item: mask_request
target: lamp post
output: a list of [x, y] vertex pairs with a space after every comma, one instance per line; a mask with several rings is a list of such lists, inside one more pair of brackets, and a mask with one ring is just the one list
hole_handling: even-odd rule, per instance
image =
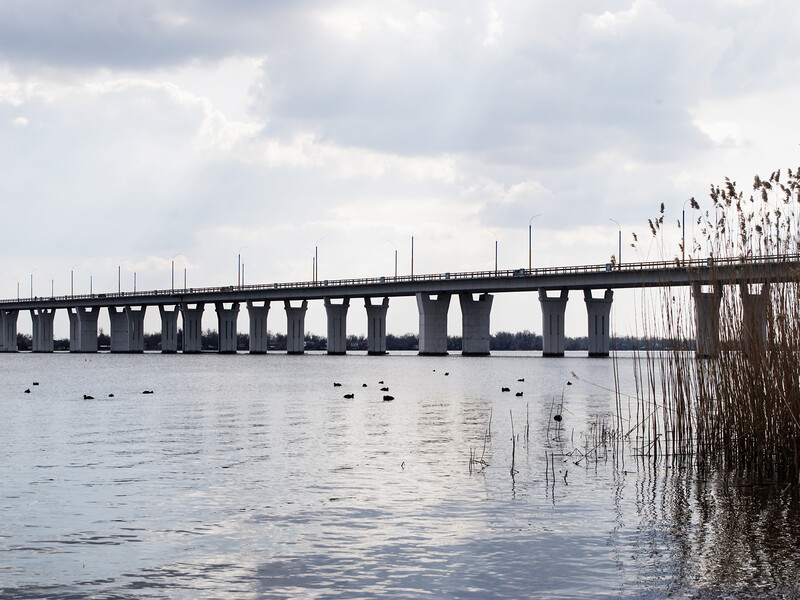
[[411, 240], [411, 277], [413, 280], [414, 274], [414, 236], [412, 233]]
[[490, 229], [487, 228], [487, 232], [488, 230], [495, 238], [495, 264], [494, 269], [495, 275], [497, 275], [498, 269], [498, 240], [496, 235], [495, 232]]
[[537, 214], [532, 216], [529, 220], [529, 272], [532, 268], [532, 221], [537, 217], [542, 215]]
[[314, 259], [314, 280], [315, 282], [319, 281], [318, 272], [319, 261], [318, 260], [318, 248], [319, 242], [325, 239], [325, 237], [322, 237], [317, 240], [315, 244]]
[[238, 249], [237, 254], [237, 288], [241, 289], [242, 283], [242, 270], [241, 251], [249, 247], [249, 245], [246, 245]]
[[398, 273], [398, 252], [396, 244], [393, 241], [389, 240], [385, 240], [386, 242], [391, 244], [394, 248], [394, 276], [396, 280]]
[[89, 280], [90, 286], [89, 293], [90, 291], [90, 296], [93, 295], [93, 276], [92, 272], [87, 269], [82, 269], [85, 271], [90, 275]]
[[609, 220], [617, 224], [619, 230], [618, 245], [618, 268], [621, 268], [622, 261], [621, 258], [621, 227], [620, 223], [616, 220], [612, 218], [609, 218]]
[[685, 208], [687, 203], [691, 203], [695, 199], [691, 198], [684, 202], [682, 209], [682, 218], [681, 222], [682, 230], [682, 263], [685, 264]]

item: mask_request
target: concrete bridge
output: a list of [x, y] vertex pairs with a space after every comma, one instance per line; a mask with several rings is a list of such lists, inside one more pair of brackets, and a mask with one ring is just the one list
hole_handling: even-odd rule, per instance
[[[206, 305], [214, 305], [218, 320], [219, 353], [237, 352], [237, 316], [243, 303], [249, 312], [250, 353], [267, 353], [267, 318], [271, 303], [282, 302], [287, 320], [287, 353], [304, 353], [304, 320], [309, 300], [323, 300], [327, 316], [328, 354], [345, 354], [346, 321], [351, 299], [363, 300], [366, 311], [369, 354], [386, 354], [386, 319], [390, 297], [415, 296], [419, 312], [419, 354], [424, 355], [447, 355], [447, 317], [452, 295], [458, 295], [462, 316], [462, 355], [488, 355], [493, 294], [507, 292], [538, 292], [542, 313], [543, 356], [563, 356], [565, 347], [564, 316], [570, 290], [582, 291], [587, 312], [587, 328], [590, 356], [609, 356], [611, 341], [609, 318], [615, 289], [681, 286], [691, 286], [696, 312], [696, 347], [699, 355], [712, 355], [719, 342], [719, 307], [724, 285], [738, 285], [742, 296], [745, 322], [757, 324], [754, 335], [763, 335], [766, 329], [765, 310], [770, 282], [800, 279], [800, 254], [742, 259], [706, 259], [681, 262], [651, 262], [454, 273], [197, 288], [0, 300], [0, 351], [17, 352], [17, 322], [20, 311], [30, 311], [34, 352], [53, 352], [53, 321], [56, 310], [66, 310], [70, 320], [70, 352], [98, 352], [97, 322], [101, 308], [108, 311], [111, 327], [111, 352], [143, 352], [143, 324], [147, 307], [158, 307], [162, 325], [162, 353], [178, 352], [178, 317], [182, 317], [182, 353], [201, 352], [201, 319]], [[750, 284], [761, 284], [759, 292], [753, 292]]]

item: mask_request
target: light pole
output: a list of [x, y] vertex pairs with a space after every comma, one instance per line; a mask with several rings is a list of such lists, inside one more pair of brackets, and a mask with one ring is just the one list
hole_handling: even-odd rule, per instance
[[529, 221], [529, 272], [532, 268], [532, 221], [537, 217], [542, 215], [540, 214], [536, 214], [531, 217]]
[[398, 273], [398, 252], [396, 244], [393, 241], [389, 240], [385, 240], [386, 242], [391, 244], [394, 248], [394, 276], [396, 280]]
[[685, 207], [687, 203], [692, 203], [692, 208], [694, 208], [693, 202], [695, 201], [693, 197], [684, 202], [682, 209], [682, 263], [685, 264]]
[[411, 240], [411, 277], [413, 280], [414, 274], [414, 236], [412, 233]]
[[495, 238], [495, 265], [494, 269], [495, 275], [497, 275], [498, 269], [498, 240], [496, 235], [495, 232], [490, 229], [487, 228], [487, 232], [488, 230]]
[[618, 255], [617, 259], [618, 263], [618, 268], [621, 268], [622, 261], [621, 260], [621, 227], [620, 223], [616, 220], [612, 218], [609, 218], [609, 220], [617, 224], [619, 230], [618, 245]]
[[175, 284], [174, 280], [175, 276], [175, 258], [182, 255], [181, 251], [171, 257], [171, 291], [174, 295], [175, 288]]
[[90, 278], [89, 277], [90, 289], [90, 296], [93, 295], [93, 277], [92, 272], [87, 269], [82, 269], [89, 274]]
[[318, 259], [318, 243], [326, 238], [322, 237], [317, 240], [315, 244], [314, 261], [314, 280], [316, 283], [319, 279], [318, 274], [318, 268], [319, 264]]
[[238, 250], [237, 257], [238, 261], [237, 268], [237, 287], [241, 290], [242, 280], [242, 268], [241, 255], [241, 251], [249, 247], [248, 245], [242, 247]]

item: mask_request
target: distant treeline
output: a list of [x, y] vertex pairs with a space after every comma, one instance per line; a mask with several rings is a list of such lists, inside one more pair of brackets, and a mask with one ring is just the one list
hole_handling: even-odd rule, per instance
[[[500, 331], [490, 337], [490, 349], [500, 351], [534, 351], [543, 349], [542, 336], [526, 330], [514, 333]], [[674, 340], [662, 339], [648, 340], [632, 337], [612, 338], [612, 348], [618, 350], [635, 350], [639, 349], [664, 350], [672, 349], [675, 345]], [[417, 334], [407, 333], [403, 335], [386, 334], [387, 351], [417, 350], [419, 341]], [[218, 332], [207, 328], [202, 334], [202, 349], [211, 351], [219, 349]], [[324, 350], [328, 347], [326, 337], [305, 333], [305, 347], [309, 350]], [[588, 351], [588, 337], [566, 337], [565, 348], [569, 351]], [[284, 334], [269, 332], [269, 350], [286, 351], [286, 338]], [[144, 349], [150, 351], [161, 350], [161, 333], [156, 333], [144, 334]], [[366, 336], [350, 335], [347, 342], [347, 350], [368, 350]], [[18, 349], [23, 350], [32, 350], [31, 336], [26, 334], [18, 334]], [[462, 342], [461, 336], [448, 336], [448, 351], [460, 351]], [[98, 346], [100, 350], [110, 349], [110, 336], [100, 330], [98, 337]], [[249, 334], [239, 332], [237, 346], [239, 350], [247, 350], [249, 346]], [[54, 339], [54, 350], [65, 351], [69, 349], [69, 339]], [[683, 349], [691, 351], [694, 347], [693, 342], [683, 343]], [[182, 348], [182, 330], [178, 331], [178, 347]]]

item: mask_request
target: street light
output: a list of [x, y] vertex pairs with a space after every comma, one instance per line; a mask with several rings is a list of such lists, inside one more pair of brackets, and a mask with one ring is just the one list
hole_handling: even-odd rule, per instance
[[537, 217], [542, 215], [540, 214], [536, 214], [531, 217], [529, 221], [529, 272], [532, 268], [532, 221]]
[[237, 287], [241, 289], [242, 281], [242, 270], [241, 255], [241, 251], [249, 247], [249, 244], [240, 248], [237, 255], [238, 259], [237, 270]]
[[89, 279], [90, 287], [90, 296], [93, 295], [93, 277], [92, 272], [87, 269], [84, 268], [83, 270], [88, 273], [89, 273], [90, 277]]
[[414, 236], [412, 233], [411, 240], [411, 277], [413, 280], [414, 274]]
[[622, 261], [621, 260], [621, 227], [620, 223], [616, 220], [612, 218], [609, 218], [609, 220], [617, 224], [619, 230], [618, 255], [617, 260], [618, 258], [618, 268], [621, 268]]
[[395, 279], [397, 278], [398, 270], [398, 252], [396, 244], [393, 241], [389, 240], [384, 240], [388, 243], [392, 244], [395, 250], [394, 251], [394, 275]]
[[494, 271], [496, 276], [497, 275], [498, 269], [498, 241], [497, 236], [493, 230], [487, 228], [487, 232], [488, 230], [495, 238], [495, 266]]
[[[181, 251], [171, 257], [171, 290], [174, 295], [175, 287], [174, 279], [175, 275], [175, 258], [182, 255]], [[184, 278], [184, 289], [186, 286], [186, 275]], [[185, 270], [185, 264], [184, 267]]]
[[682, 261], [685, 265], [685, 207], [687, 203], [690, 203], [690, 206], [693, 210], [695, 207], [695, 201], [693, 197], [684, 202], [682, 210]]
[[319, 280], [318, 273], [318, 268], [319, 264], [318, 259], [318, 243], [326, 238], [322, 237], [317, 240], [315, 244], [314, 261], [314, 280], [315, 282]]

